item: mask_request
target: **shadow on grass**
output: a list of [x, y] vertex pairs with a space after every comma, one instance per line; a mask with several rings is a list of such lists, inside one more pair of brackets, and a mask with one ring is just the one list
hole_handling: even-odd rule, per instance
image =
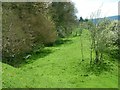
[[119, 61], [120, 62], [119, 58], [120, 60], [120, 50], [116, 49], [115, 49], [111, 50], [111, 52], [109, 54], [110, 57]]
[[[20, 55], [15, 58], [8, 58], [7, 60], [3, 60], [3, 63], [5, 63], [17, 68], [18, 68], [26, 64], [31, 63], [32, 63], [36, 60], [40, 58], [43, 58], [48, 55], [54, 52], [53, 51], [53, 50], [46, 48], [48, 49], [44, 48], [43, 49], [36, 51], [38, 52], [33, 52], [33, 51], [26, 54]], [[60, 39], [58, 40], [53, 44], [45, 45], [48, 47], [49, 46], [50, 47], [54, 46], [57, 47], [63, 44], [68, 44], [72, 43], [72, 40], [64, 39]], [[22, 58], [23, 57], [25, 58]]]
[[69, 44], [73, 43], [73, 41], [68, 39], [60, 39], [56, 41], [54, 42], [56, 43], [50, 43], [44, 46], [51, 47], [53, 46], [56, 47], [60, 46], [64, 44]]
[[103, 72], [111, 72], [112, 69], [113, 71], [112, 66], [110, 63], [102, 63], [97, 65], [96, 64], [90, 65], [92, 66], [88, 65], [87, 64], [86, 68], [87, 73], [95, 74], [97, 76], [101, 75]]
[[95, 74], [95, 75], [99, 75], [103, 73], [104, 72], [111, 72], [115, 69], [113, 69], [114, 67], [113, 66], [114, 62], [118, 61], [119, 64], [120, 62], [120, 51], [117, 49], [112, 49], [112, 50], [108, 52], [109, 51], [105, 52], [104, 53], [104, 59], [102, 63], [98, 64], [94, 64], [90, 65], [91, 64], [86, 64], [85, 67], [87, 72]]
[[76, 70], [78, 71], [78, 69], [81, 69], [85, 72], [85, 75], [83, 76], [90, 76], [88, 75], [93, 74], [97, 76], [98, 76], [104, 73], [105, 72], [112, 72], [113, 68], [113, 64], [111, 62], [107, 61], [101, 62], [103, 63], [97, 64], [93, 63], [91, 64], [87, 62], [89, 60], [87, 59], [88, 60], [84, 59], [86, 60], [80, 62], [78, 65], [79, 68]]
[[[18, 56], [15, 60], [15, 58], [12, 59], [12, 61], [6, 61], [4, 62], [3, 60], [3, 63], [5, 63], [17, 68], [18, 68], [26, 64], [31, 63], [32, 63], [36, 60], [40, 58], [43, 58], [48, 55], [52, 53], [53, 51], [49, 49], [43, 49], [37, 52], [32, 52], [26, 55], [27, 58], [24, 57], [23, 59], [22, 56]], [[25, 56], [25, 55], [24, 54], [24, 56]]]
[[73, 43], [73, 41], [68, 39], [60, 39], [56, 41], [53, 46], [57, 46], [55, 47], [65, 44], [69, 44]]

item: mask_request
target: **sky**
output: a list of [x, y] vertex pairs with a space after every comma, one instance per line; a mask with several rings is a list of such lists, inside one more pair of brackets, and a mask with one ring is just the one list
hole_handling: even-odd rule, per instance
[[91, 14], [96, 12], [96, 11], [100, 10], [101, 14], [100, 12], [100, 17], [104, 17], [118, 15], [118, 4], [119, 0], [70, 0], [75, 4], [76, 10], [77, 8], [78, 13], [76, 13], [76, 14], [78, 18], [82, 16], [85, 20], [85, 18], [90, 18], [90, 16]]

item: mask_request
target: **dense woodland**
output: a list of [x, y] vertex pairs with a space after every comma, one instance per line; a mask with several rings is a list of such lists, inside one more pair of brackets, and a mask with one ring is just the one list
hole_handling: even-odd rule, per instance
[[[81, 17], [78, 19], [76, 15], [77, 11], [77, 10], [72, 2], [42, 2], [12, 3], [8, 2], [10, 3], [2, 3], [2, 42], [3, 40], [2, 47], [2, 61], [3, 65], [3, 69], [6, 74], [4, 74], [3, 80], [5, 80], [3, 84], [3, 87], [15, 87], [13, 83], [12, 84], [4, 77], [8, 74], [6, 68], [12, 69], [11, 73], [18, 72], [19, 70], [16, 72], [16, 70], [14, 71], [13, 67], [16, 68], [20, 68], [20, 70], [22, 70], [20, 67], [24, 66], [24, 64], [28, 64], [32, 62], [34, 66], [33, 60], [32, 59], [37, 62], [37, 59], [43, 59], [48, 60], [48, 62], [44, 61], [47, 63], [51, 60], [54, 60], [53, 65], [55, 61], [56, 62], [60, 63], [64, 65], [63, 63], [70, 63], [69, 67], [74, 65], [74, 64], [78, 65], [79, 69], [83, 68], [83, 66], [85, 70], [87, 64], [87, 70], [90, 71], [94, 72], [95, 70], [95, 74], [99, 75], [103, 71], [110, 72], [112, 67], [109, 65], [113, 64], [113, 72], [111, 73], [114, 73], [118, 70], [116, 62], [119, 62], [120, 54], [120, 33], [118, 30], [119, 25], [117, 21], [110, 20], [106, 18], [100, 19], [96, 19], [100, 16], [99, 10], [91, 15], [91, 19], [84, 19]], [[49, 58], [47, 59], [47, 53], [50, 53], [48, 49], [46, 53], [46, 48], [51, 48], [53, 51], [58, 50], [62, 53], [63, 52], [65, 52], [61, 55], [61, 59], [64, 55], [63, 61], [56, 61], [54, 59], [60, 58], [60, 52], [57, 56], [57, 51], [54, 55], [54, 57], [48, 55]], [[19, 84], [14, 84], [18, 87], [46, 87], [48, 86], [44, 83], [45, 84], [39, 84], [42, 86], [32, 85], [34, 86], [27, 85], [29, 84], [19, 86]], [[48, 70], [48, 71], [42, 71], [47, 73], [49, 72], [49, 68], [53, 68], [51, 66], [47, 68], [43, 68], [43, 70]], [[75, 84], [72, 86], [73, 83], [71, 82], [72, 83], [70, 87], [76, 87], [80, 87], [79, 83], [75, 85]], [[59, 85], [59, 84], [55, 86], [53, 85], [47, 87], [58, 87]], [[86, 77], [89, 76], [88, 71], [86, 75], [82, 75]], [[12, 66], [12, 68], [10, 67], [5, 66], [6, 64]], [[76, 76], [79, 73], [75, 74], [75, 73], [80, 71], [77, 69], [79, 71], [73, 72]], [[57, 64], [54, 68], [54, 70], [57, 70]], [[39, 62], [40, 65], [42, 65], [43, 61]], [[70, 67], [71, 70], [65, 71], [68, 72], [73, 71]], [[111, 83], [108, 87], [112, 86], [115, 87]], [[112, 79], [117, 79], [117, 74], [116, 76]], [[42, 75], [40, 72], [37, 76]], [[93, 19], [97, 20], [95, 21], [97, 22], [93, 22]], [[84, 83], [84, 80], [80, 81], [80, 82]], [[60, 45], [69, 45], [67, 46], [62, 46]], [[52, 76], [51, 72], [48, 74]], [[33, 67], [30, 67], [30, 69], [33, 69]], [[22, 76], [17, 75], [21, 78]], [[30, 71], [28, 70], [30, 75]], [[63, 82], [67, 82], [65, 81], [63, 80]], [[67, 67], [66, 64], [65, 67]], [[89, 84], [88, 87], [90, 87]], [[71, 53], [74, 52], [76, 53]], [[53, 79], [56, 80], [58, 79]]]

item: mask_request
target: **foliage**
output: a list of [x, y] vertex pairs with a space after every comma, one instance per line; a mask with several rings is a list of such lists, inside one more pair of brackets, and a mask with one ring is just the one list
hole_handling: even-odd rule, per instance
[[65, 37], [69, 35], [70, 34], [71, 34], [73, 26], [75, 26], [77, 22], [77, 18], [75, 14], [77, 12], [75, 8], [73, 3], [71, 2], [52, 2], [49, 7], [50, 7], [49, 13], [50, 11], [52, 20], [54, 20], [56, 27], [57, 33], [58, 31], [58, 36], [61, 37]]
[[[26, 53], [30, 52], [36, 47], [45, 45], [49, 46], [53, 44], [56, 41], [57, 37], [57, 33], [59, 37], [64, 37], [70, 34], [71, 34], [72, 29], [75, 25], [77, 21], [76, 14], [75, 16], [76, 10], [73, 3], [71, 2], [55, 2], [51, 3], [47, 2], [39, 2], [41, 3], [31, 2], [28, 3], [26, 2], [23, 3], [3, 3], [3, 44], [3, 62], [7, 62], [4, 59], [7, 59], [8, 62], [13, 62], [10, 60], [16, 59], [19, 57], [17, 56], [21, 56], [21, 59], [24, 55], [24, 53]], [[18, 60], [14, 60], [16, 61]]]
[[[90, 52], [90, 64], [94, 63], [98, 64], [103, 63], [104, 56], [104, 52], [107, 52], [105, 51], [109, 52], [110, 50], [109, 48], [113, 47], [114, 45], [116, 48], [115, 44], [118, 39], [119, 33], [118, 35], [117, 21], [112, 21], [106, 18], [101, 19], [97, 18], [99, 15], [99, 11], [96, 13], [92, 15], [94, 16], [90, 17], [95, 19], [95, 23], [92, 19], [90, 20], [84, 20], [81, 16], [79, 21], [80, 23], [80, 32], [81, 34], [84, 29], [88, 29], [90, 32], [90, 39], [89, 39], [91, 43]], [[95, 52], [95, 56], [93, 55]], [[82, 41], [81, 42], [82, 44]]]
[[47, 7], [48, 3], [3, 3], [3, 21], [2, 19], [3, 27], [3, 62], [6, 62], [5, 58], [6, 60], [7, 58], [7, 62], [10, 63], [15, 59], [16, 63], [19, 56], [19, 59], [23, 57], [25, 52], [30, 52], [36, 47], [39, 45], [40, 46], [42, 46], [42, 44], [47, 44], [55, 42], [57, 36], [56, 35], [55, 26], [53, 22], [49, 17], [48, 19], [49, 14], [46, 12], [48, 12]]
[[88, 23], [89, 28], [91, 32], [91, 40], [92, 38], [91, 45], [91, 51], [92, 51], [94, 50], [96, 55], [95, 59], [95, 63], [101, 63], [103, 59], [103, 52], [104, 52], [115, 43], [118, 37], [117, 33], [118, 31], [119, 30], [115, 29], [114, 28], [116, 22], [113, 21], [113, 22], [105, 18], [101, 20], [99, 20], [97, 24], [93, 24], [89, 22]]
[[120, 33], [119, 29], [120, 25], [120, 21], [117, 21], [117, 23], [114, 28], [116, 28], [118, 30], [117, 35], [118, 33], [118, 38], [116, 43], [119, 49], [119, 54], [120, 52]]
[[[20, 67], [18, 68], [13, 67], [7, 64], [2, 64], [3, 73], [2, 74], [2, 84], [3, 88], [62, 88], [60, 87], [65, 88], [117, 88], [118, 82], [118, 73], [117, 75], [118, 69], [117, 62], [116, 62], [112, 60], [116, 60], [113, 56], [113, 58], [107, 55], [104, 57], [109, 59], [106, 59], [106, 63], [109, 63], [98, 66], [100, 65], [95, 65], [96, 67], [89, 70], [90, 69], [85, 69], [90, 66], [89, 63], [89, 51], [90, 43], [88, 34], [90, 34], [91, 33], [87, 30], [83, 30], [83, 40], [84, 46], [83, 44], [84, 55], [85, 53], [84, 61], [81, 61], [81, 53], [80, 48], [81, 50], [80, 41], [80, 37], [68, 38], [73, 42], [69, 44], [61, 44], [60, 46], [52, 47], [46, 47], [46, 49], [52, 51], [51, 53], [43, 57], [41, 57], [41, 54], [38, 54], [31, 57], [31, 58], [33, 61], [31, 64], [31, 60], [28, 59], [28, 62], [27, 62]], [[50, 51], [45, 51], [45, 53], [48, 52]]]

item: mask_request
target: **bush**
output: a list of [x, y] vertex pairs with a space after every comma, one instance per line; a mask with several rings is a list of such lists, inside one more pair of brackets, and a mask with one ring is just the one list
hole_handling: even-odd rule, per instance
[[[15, 61], [22, 59], [22, 57], [26, 54], [24, 53], [31, 52], [35, 47], [42, 46], [43, 44], [47, 44], [55, 42], [57, 35], [56, 37], [56, 32], [54, 26], [55, 28], [54, 24], [50, 18], [48, 18], [46, 17], [50, 15], [45, 13], [43, 13], [45, 7], [44, 5], [46, 4], [42, 3], [37, 3], [39, 4], [33, 3], [3, 3], [3, 14], [2, 21], [3, 27], [2, 25], [3, 34], [2, 39], [3, 37], [3, 48], [2, 53], [3, 51], [3, 62], [11, 63], [11, 62]], [[32, 7], [32, 9], [30, 9], [34, 12], [30, 12], [29, 10], [30, 8], [28, 7]], [[44, 8], [37, 8], [37, 6], [40, 6]], [[34, 6], [36, 7], [33, 7]], [[19, 56], [19, 59], [18, 58]]]

